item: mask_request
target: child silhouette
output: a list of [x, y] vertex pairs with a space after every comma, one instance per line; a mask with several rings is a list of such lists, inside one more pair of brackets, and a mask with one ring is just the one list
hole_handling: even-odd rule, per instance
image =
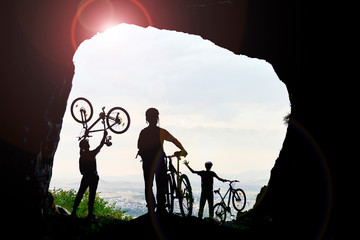
[[210, 171], [210, 170], [213, 165], [210, 161], [206, 162], [205, 165], [206, 170], [200, 171], [195, 171], [189, 166], [189, 162], [185, 160], [184, 164], [188, 167], [191, 172], [197, 174], [201, 176], [201, 186], [202, 192], [201, 190], [200, 206], [198, 214], [198, 217], [201, 219], [203, 216], [203, 212], [206, 200], [208, 201], [209, 211], [209, 216], [212, 220], [213, 219], [214, 211], [213, 204], [214, 200], [213, 191], [213, 179], [214, 177], [223, 182], [229, 181], [230, 180], [223, 179], [217, 176], [216, 172]]

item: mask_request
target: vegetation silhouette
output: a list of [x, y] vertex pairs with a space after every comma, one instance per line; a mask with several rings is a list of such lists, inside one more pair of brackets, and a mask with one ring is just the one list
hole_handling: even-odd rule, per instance
[[[121, 209], [116, 207], [116, 203], [110, 203], [104, 199], [99, 196], [99, 193], [96, 193], [94, 204], [94, 209], [93, 213], [98, 216], [106, 216], [124, 220], [129, 220], [132, 218], [125, 215], [126, 211], [122, 211]], [[77, 191], [73, 189], [67, 190], [60, 188], [55, 188], [50, 191], [54, 199], [54, 206], [60, 206], [68, 210], [73, 208], [74, 202], [77, 195]], [[89, 190], [86, 190], [82, 200], [78, 207], [77, 214], [80, 217], [85, 217], [89, 214], [87, 205], [89, 201]]]

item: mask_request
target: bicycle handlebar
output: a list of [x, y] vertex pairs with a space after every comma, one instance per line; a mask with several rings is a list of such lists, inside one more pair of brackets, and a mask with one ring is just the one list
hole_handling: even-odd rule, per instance
[[174, 158], [175, 156], [179, 161], [181, 158], [181, 156], [173, 155], [169, 156], [165, 156], [170, 159], [170, 158]]
[[182, 151], [176, 151], [178, 152], [174, 152], [174, 154], [170, 156], [166, 156], [167, 158], [171, 158], [176, 157], [179, 161], [181, 157], [186, 157], [187, 153], [185, 151], [185, 153]]
[[[235, 182], [239, 182], [239, 180], [228, 180], [225, 182], [229, 182], [229, 186], [230, 185]], [[221, 196], [220, 192], [220, 188], [216, 189], [218, 190], [214, 190], [215, 195], [216, 194], [219, 194]]]
[[228, 180], [228, 181], [230, 184], [236, 182], [240, 182], [237, 180]]

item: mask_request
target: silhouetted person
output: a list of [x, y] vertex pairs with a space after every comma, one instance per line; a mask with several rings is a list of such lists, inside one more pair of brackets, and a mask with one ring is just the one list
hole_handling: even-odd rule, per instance
[[79, 144], [80, 150], [80, 154], [79, 165], [80, 171], [83, 176], [81, 180], [81, 184], [74, 203], [72, 214], [74, 216], [76, 216], [76, 211], [87, 188], [89, 187], [88, 218], [95, 217], [93, 211], [95, 199], [99, 178], [97, 170], [96, 160], [96, 156], [104, 145], [106, 140], [107, 132], [108, 131], [104, 131], [104, 134], [100, 144], [95, 150], [89, 151], [90, 147], [89, 143], [87, 139], [81, 140]]
[[[159, 119], [159, 111], [154, 108], [149, 108], [145, 114], [147, 123], [150, 125], [143, 129], [140, 133], [138, 141], [138, 146], [139, 152], [137, 153], [141, 156], [143, 164], [143, 170], [145, 186], [145, 198], [149, 212], [154, 211], [156, 206], [158, 212], [165, 211], [165, 190], [167, 182], [166, 175], [166, 167], [165, 154], [163, 148], [163, 144], [164, 140], [171, 142], [181, 149], [181, 155], [186, 157], [187, 153], [181, 143], [166, 130], [157, 126]], [[155, 173], [157, 192], [156, 198], [157, 203], [156, 205], [152, 187]]]
[[218, 177], [216, 173], [210, 170], [213, 165], [210, 161], [206, 162], [205, 165], [206, 171], [195, 171], [189, 166], [189, 162], [185, 160], [184, 164], [188, 167], [191, 172], [197, 174], [201, 176], [201, 187], [202, 191], [201, 192], [200, 205], [198, 215], [198, 216], [201, 220], [203, 216], [203, 212], [206, 201], [208, 201], [209, 211], [209, 216], [212, 220], [213, 219], [214, 211], [213, 204], [214, 200], [213, 189], [213, 179], [214, 177], [223, 182], [228, 181], [228, 180]]

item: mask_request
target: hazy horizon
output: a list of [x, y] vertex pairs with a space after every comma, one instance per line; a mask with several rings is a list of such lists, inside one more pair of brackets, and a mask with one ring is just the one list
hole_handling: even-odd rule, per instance
[[[100, 179], [97, 191], [100, 196], [107, 201], [114, 203], [123, 210], [128, 212], [125, 214], [135, 217], [145, 214], [147, 211], [144, 193], [144, 183], [142, 175], [118, 176], [100, 176]], [[255, 175], [253, 170], [239, 175], [218, 173], [221, 177], [234, 180], [237, 179], [241, 181], [232, 186], [236, 188], [241, 188], [245, 191], [247, 199], [245, 209], [247, 210], [253, 207], [255, 203], [257, 195], [262, 187], [267, 184], [267, 179], [259, 179], [257, 178], [263, 174], [259, 170]], [[57, 189], [69, 190], [72, 189], [78, 190], [80, 183], [80, 178], [73, 177], [71, 178], [67, 177], [63, 178], [59, 177], [55, 177], [52, 181], [50, 186], [50, 190]], [[188, 176], [191, 183], [192, 192], [195, 199], [193, 209], [193, 215], [197, 216], [201, 191], [201, 178], [197, 174], [193, 174], [187, 171], [182, 171]], [[220, 191], [223, 195], [228, 190], [228, 183], [223, 183], [215, 179], [214, 184], [214, 189], [220, 188]], [[220, 201], [219, 196], [215, 194], [215, 203]], [[208, 205], [205, 208], [205, 216], [208, 216]], [[179, 204], [176, 200], [174, 204]], [[155, 183], [153, 188], [156, 188]]]

